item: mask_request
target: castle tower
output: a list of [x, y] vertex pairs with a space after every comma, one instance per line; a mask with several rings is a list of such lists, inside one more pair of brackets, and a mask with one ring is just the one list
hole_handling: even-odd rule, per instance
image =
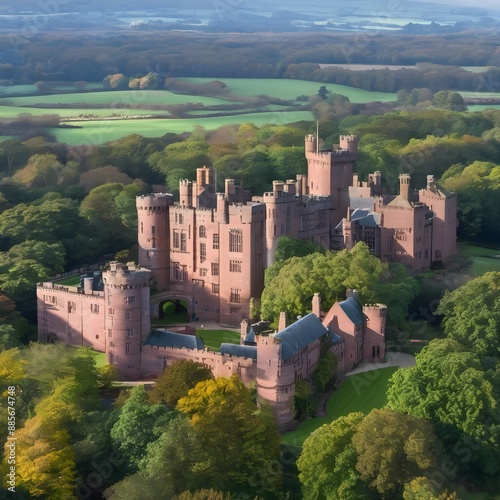
[[179, 202], [181, 206], [193, 207], [193, 183], [186, 179], [181, 179], [179, 182]]
[[256, 335], [257, 349], [257, 367], [256, 386], [258, 399], [262, 399], [268, 402], [273, 410], [281, 427], [285, 424], [293, 419], [294, 413], [295, 372], [292, 364], [282, 368], [282, 345], [281, 341], [268, 334]]
[[363, 361], [383, 362], [385, 355], [385, 335], [387, 311], [387, 307], [381, 303], [376, 305], [366, 306], [363, 307], [363, 312], [366, 318], [366, 325], [363, 342]]
[[329, 150], [321, 150], [317, 149], [318, 140], [317, 136], [308, 135], [305, 139], [305, 153], [308, 164], [308, 173], [307, 178], [309, 195], [316, 196], [333, 196], [332, 226], [336, 226], [341, 220], [349, 204], [349, 188], [353, 183], [353, 175], [358, 149], [358, 138], [354, 136], [340, 136], [339, 143]]
[[103, 274], [105, 301], [105, 322], [107, 362], [117, 367], [124, 379], [138, 379], [140, 375], [141, 363], [141, 345], [151, 330], [150, 313], [150, 292], [151, 272], [147, 269], [136, 267], [134, 263], [124, 265], [117, 262], [111, 262], [108, 269]]
[[170, 227], [168, 211], [169, 205], [173, 205], [173, 196], [170, 194], [152, 194], [150, 195], [137, 197], [136, 201], [136, 205], [138, 213], [138, 259], [139, 265], [152, 270], [154, 279], [158, 290], [163, 290], [167, 288], [170, 281]]

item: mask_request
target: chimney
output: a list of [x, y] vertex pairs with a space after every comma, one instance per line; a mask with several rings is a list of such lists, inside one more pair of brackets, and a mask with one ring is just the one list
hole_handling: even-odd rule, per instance
[[399, 175], [400, 185], [400, 196], [404, 198], [405, 200], [409, 201], [410, 191], [410, 175], [408, 174], [401, 174]]
[[435, 183], [434, 179], [434, 175], [427, 175], [427, 189], [430, 189], [434, 187]]
[[321, 318], [321, 298], [319, 293], [314, 293], [314, 295], [312, 301], [312, 313], [316, 315], [320, 320]]
[[350, 298], [351, 297], [358, 301], [358, 291], [355, 289], [347, 288], [346, 293], [346, 298]]
[[287, 322], [286, 313], [284, 312], [280, 312], [278, 328], [278, 332], [282, 331], [283, 330], [287, 327]]

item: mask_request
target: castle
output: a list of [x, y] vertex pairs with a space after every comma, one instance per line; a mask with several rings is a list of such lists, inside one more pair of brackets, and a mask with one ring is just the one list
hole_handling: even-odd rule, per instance
[[[391, 195], [383, 193], [379, 171], [370, 175], [368, 181], [361, 184], [354, 173], [359, 139], [353, 136], [340, 136], [339, 144], [330, 150], [320, 150], [317, 136], [309, 134], [304, 141], [309, 174], [297, 176], [296, 180], [274, 181], [272, 191], [255, 198], [232, 180], [226, 179], [224, 193], [216, 193], [214, 170], [206, 167], [198, 168], [196, 182], [181, 180], [179, 201], [175, 203], [172, 194], [154, 194], [137, 197], [139, 265], [113, 262], [103, 271], [82, 276], [80, 286], [63, 286], [54, 281], [37, 285], [39, 341], [59, 339], [70, 345], [87, 346], [106, 353], [108, 362], [118, 367], [123, 377], [131, 379], [161, 374], [167, 365], [177, 359], [191, 359], [207, 365], [217, 377], [238, 374], [244, 382], [256, 381], [258, 396], [271, 402], [282, 424], [293, 419], [294, 382], [309, 377], [317, 367], [321, 340], [330, 337], [342, 371], [348, 371], [363, 361], [382, 361], [385, 354], [384, 340], [386, 309], [384, 305], [361, 306], [355, 292], [323, 314], [319, 295], [313, 298], [312, 313], [289, 325], [282, 316], [278, 333], [271, 332], [260, 323], [248, 325], [251, 299], [261, 297], [265, 268], [273, 263], [279, 237], [287, 236], [317, 243], [328, 249], [349, 249], [360, 240], [366, 242], [373, 253], [384, 261], [401, 263], [418, 272], [428, 269], [433, 262], [443, 260], [456, 253], [456, 196], [439, 187], [429, 175], [426, 188], [416, 192], [410, 191], [410, 176], [400, 175], [400, 193]], [[222, 344], [219, 352], [208, 351], [191, 326], [151, 329], [151, 319], [162, 317], [164, 304], [170, 301], [185, 303], [189, 317], [231, 325], [242, 325], [241, 345]]]
[[187, 306], [189, 316], [235, 326], [249, 316], [249, 305], [252, 298], [259, 298], [263, 289], [264, 269], [273, 263], [279, 237], [287, 236], [313, 242], [331, 250], [350, 249], [359, 241], [364, 241], [375, 255], [385, 262], [399, 262], [417, 272], [428, 270], [433, 262], [445, 260], [456, 253], [456, 196], [437, 185], [432, 176], [428, 176], [426, 187], [416, 192], [410, 191], [410, 175], [401, 173], [399, 195], [383, 193], [380, 171], [371, 174], [367, 182], [360, 183], [354, 171], [358, 150], [358, 139], [354, 136], [340, 136], [339, 144], [329, 150], [320, 150], [315, 134], [305, 137], [305, 153], [308, 164], [308, 175], [299, 175], [296, 180], [274, 181], [272, 191], [253, 197], [232, 179], [225, 179], [225, 193], [215, 193], [215, 170], [205, 167], [197, 169], [197, 182], [180, 181], [180, 197], [176, 204], [171, 194], [154, 194], [137, 198], [139, 226], [139, 265], [152, 270], [155, 281], [152, 315], [162, 315], [162, 304], [169, 300], [182, 300]]

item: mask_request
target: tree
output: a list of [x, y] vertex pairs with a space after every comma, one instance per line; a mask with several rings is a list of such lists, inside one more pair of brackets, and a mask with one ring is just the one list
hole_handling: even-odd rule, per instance
[[360, 479], [360, 475], [356, 468], [357, 455], [352, 443], [352, 439], [358, 427], [365, 417], [362, 413], [358, 412], [338, 418], [331, 423], [321, 426], [305, 440], [297, 465], [304, 498], [309, 499], [326, 498], [334, 500], [356, 500], [370, 497], [368, 489]]
[[357, 454], [356, 468], [361, 478], [382, 495], [395, 494], [397, 498], [401, 497], [405, 483], [414, 478], [435, 472], [439, 468], [442, 451], [442, 446], [435, 434], [431, 424], [425, 420], [389, 409], [373, 409], [359, 425], [351, 442]]
[[471, 349], [481, 357], [490, 356], [500, 359], [500, 272], [489, 272], [466, 283], [453, 291], [446, 291], [444, 296], [440, 302], [436, 313], [444, 315], [443, 321], [445, 334], [450, 338], [457, 341]]
[[144, 457], [147, 445], [154, 440], [159, 428], [172, 418], [172, 413], [165, 405], [152, 405], [146, 392], [144, 386], [140, 385], [133, 388], [129, 398], [124, 405], [121, 410], [119, 418], [113, 426], [110, 433], [113, 443], [126, 458], [127, 464], [127, 471], [133, 473], [138, 470], [140, 460]]
[[264, 403], [257, 409], [250, 392], [239, 379], [236, 374], [229, 378], [220, 378], [200, 382], [184, 397], [179, 400], [177, 409], [188, 415], [204, 449], [210, 450], [205, 469], [205, 486], [227, 491], [249, 491], [262, 493], [276, 491], [281, 480], [281, 473], [279, 469], [277, 459], [279, 455], [280, 438], [274, 417], [270, 409]]
[[360, 242], [350, 251], [345, 250], [335, 253], [314, 253], [301, 258], [294, 257], [286, 261], [273, 277], [275, 270], [271, 265], [271, 270], [267, 273], [265, 286], [262, 296], [262, 318], [276, 321], [281, 311], [285, 311], [288, 317], [303, 315], [310, 311], [310, 305], [315, 292], [320, 293], [324, 309], [328, 310], [335, 301], [344, 299], [347, 288], [357, 289], [361, 303], [385, 303], [390, 311], [393, 303], [399, 307], [393, 309], [400, 314], [388, 318], [390, 322], [399, 322], [419, 289], [419, 285], [414, 278], [410, 278], [402, 266], [389, 266], [371, 254], [366, 244]]
[[140, 468], [144, 476], [155, 481], [163, 481], [165, 485], [174, 495], [188, 489], [193, 490], [202, 486], [210, 480], [205, 475], [210, 453], [202, 444], [197, 433], [188, 419], [182, 415], [170, 422], [159, 438], [148, 445], [146, 456], [140, 461]]
[[459, 93], [445, 90], [443, 90], [434, 94], [432, 98], [432, 102], [433, 106], [444, 109], [455, 111], [466, 111], [466, 107], [464, 101], [462, 97]]
[[206, 380], [214, 378], [211, 370], [200, 363], [189, 360], [179, 360], [168, 366], [163, 373], [159, 376], [153, 389], [150, 393], [150, 401], [156, 404], [163, 403], [172, 408], [176, 406], [179, 399], [188, 395], [189, 390], [195, 387], [197, 383]]
[[462, 345], [451, 339], [440, 339], [431, 341], [416, 358], [416, 367], [398, 370], [391, 378], [388, 393], [388, 407], [430, 421], [462, 474], [469, 474], [474, 471], [493, 476], [500, 470], [500, 424], [499, 384], [496, 372], [490, 369], [485, 370], [479, 357]]
[[331, 91], [329, 91], [325, 85], [324, 85], [320, 87], [317, 93], [317, 94], [322, 100], [326, 100]]

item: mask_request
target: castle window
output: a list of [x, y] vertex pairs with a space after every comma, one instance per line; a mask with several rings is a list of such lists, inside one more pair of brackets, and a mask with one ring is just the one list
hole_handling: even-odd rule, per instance
[[156, 232], [156, 226], [153, 225], [151, 228], [151, 233], [154, 235]]
[[108, 337], [111, 338], [112, 338], [112, 329], [108, 329]]
[[206, 276], [208, 275], [208, 271], [207, 268], [200, 268], [199, 271], [200, 276]]
[[436, 250], [435, 253], [435, 258], [437, 259], [441, 259], [441, 254], [440, 250]]
[[76, 312], [76, 303], [71, 301], [68, 301], [68, 313], [71, 313]]
[[199, 229], [199, 237], [202, 238], [206, 238], [207, 236], [206, 231], [206, 227], [204, 226], [200, 226]]
[[231, 302], [235, 303], [239, 303], [241, 302], [241, 298], [240, 293], [241, 293], [240, 289], [237, 289], [231, 288], [230, 301]]
[[126, 343], [125, 346], [125, 350], [126, 354], [129, 354], [130, 352], [130, 348], [131, 344], [130, 343]]
[[240, 308], [238, 307], [230, 307], [230, 314], [238, 314], [240, 312]]
[[143, 233], [143, 231], [144, 227], [143, 228], [144, 225], [142, 221], [140, 225], [140, 231], [142, 235]]
[[132, 312], [130, 311], [126, 311], [126, 318], [127, 320], [131, 320], [132, 318]]
[[132, 329], [127, 329], [126, 332], [127, 337], [132, 337], [134, 334], [134, 330]]
[[241, 252], [243, 251], [242, 238], [242, 230], [238, 229], [231, 229], [229, 233], [229, 251], [232, 252]]
[[174, 280], [181, 281], [187, 281], [187, 266], [185, 265], [181, 265], [178, 263], [172, 263], [172, 277]]
[[212, 276], [218, 276], [219, 274], [219, 263], [211, 263], [211, 272]]
[[219, 294], [219, 289], [220, 291], [219, 284], [216, 283], [212, 283], [212, 293], [215, 294]]
[[178, 222], [179, 224], [183, 224], [183, 214], [179, 214], [178, 217]]
[[202, 263], [206, 261], [206, 243], [200, 243], [200, 262]]
[[204, 280], [193, 279], [192, 281], [194, 286], [196, 286], [202, 288], [204, 287]]
[[174, 230], [173, 233], [173, 248], [175, 249], [179, 249], [180, 247], [180, 234], [178, 230]]
[[213, 237], [213, 249], [219, 249], [219, 234], [214, 234]]
[[232, 272], [242, 272], [242, 261], [240, 260], [230, 260], [229, 271]]
[[126, 303], [129, 304], [135, 304], [135, 301], [136, 297], [134, 296], [129, 296], [125, 298]]
[[110, 308], [109, 307], [108, 314], [110, 315], [114, 315], [114, 309]]
[[186, 231], [183, 230], [180, 235], [180, 249], [182, 252], [186, 252], [187, 250], [187, 236]]
[[99, 311], [99, 305], [95, 304], [91, 304], [90, 307], [91, 312], [96, 313], [100, 312]]

